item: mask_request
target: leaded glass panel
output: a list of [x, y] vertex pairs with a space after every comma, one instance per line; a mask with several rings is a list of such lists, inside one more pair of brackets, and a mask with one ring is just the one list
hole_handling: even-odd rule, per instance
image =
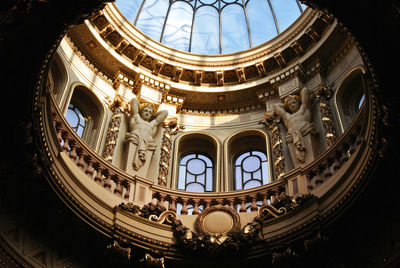
[[190, 154], [181, 158], [180, 162], [179, 167], [178, 189], [193, 192], [208, 192], [213, 191], [213, 167], [212, 160], [206, 156], [201, 154]]

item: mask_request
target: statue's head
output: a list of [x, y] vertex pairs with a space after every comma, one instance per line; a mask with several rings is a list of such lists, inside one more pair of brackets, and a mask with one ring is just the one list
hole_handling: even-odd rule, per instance
[[297, 112], [300, 108], [301, 103], [300, 102], [300, 97], [297, 95], [289, 95], [289, 96], [285, 98], [284, 102], [287, 107], [291, 113], [293, 113]]
[[141, 103], [139, 110], [139, 114], [142, 119], [146, 121], [151, 121], [155, 114], [155, 108], [152, 104], [148, 103], [143, 103], [142, 105]]

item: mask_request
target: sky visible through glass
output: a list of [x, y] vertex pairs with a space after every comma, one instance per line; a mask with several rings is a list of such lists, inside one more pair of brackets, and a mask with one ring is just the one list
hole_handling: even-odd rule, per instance
[[307, 8], [297, 0], [171, 0], [116, 0], [116, 5], [127, 20], [148, 36], [153, 39], [178, 50], [201, 54], [222, 54], [240, 51], [257, 46], [271, 39], [289, 27], [300, 15]]

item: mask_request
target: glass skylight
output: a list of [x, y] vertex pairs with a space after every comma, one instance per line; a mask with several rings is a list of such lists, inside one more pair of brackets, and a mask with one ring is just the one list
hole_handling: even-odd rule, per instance
[[182, 51], [203, 54], [222, 54], [240, 51], [262, 44], [279, 34], [292, 24], [300, 15], [306, 7], [297, 0], [171, 0], [116, 0], [116, 5], [128, 21], [149, 37], [166, 45]]

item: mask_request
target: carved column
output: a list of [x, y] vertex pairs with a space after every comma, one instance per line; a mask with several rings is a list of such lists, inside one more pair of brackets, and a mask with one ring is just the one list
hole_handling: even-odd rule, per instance
[[325, 137], [327, 141], [328, 147], [330, 147], [335, 143], [337, 139], [336, 130], [334, 125], [333, 118], [330, 106], [329, 105], [329, 99], [330, 99], [332, 95], [332, 91], [331, 89], [326, 87], [322, 82], [318, 87], [315, 92], [315, 96], [319, 101], [319, 106], [321, 119], [322, 123], [325, 133]]
[[124, 110], [124, 106], [123, 108], [124, 103], [119, 95], [117, 95], [113, 101], [114, 102], [110, 103], [109, 107], [113, 112], [107, 133], [105, 146], [103, 152], [102, 157], [109, 162], [112, 162], [113, 157], [118, 137], [122, 119], [122, 115]]
[[167, 178], [169, 170], [169, 166], [172, 149], [172, 136], [177, 134], [178, 133], [180, 129], [178, 125], [176, 120], [174, 120], [167, 123], [169, 124], [165, 126], [165, 130], [163, 134], [161, 148], [161, 154], [159, 166], [158, 184], [162, 186], [167, 186]]
[[274, 168], [278, 181], [285, 173], [285, 168], [282, 137], [278, 123], [280, 122], [280, 118], [273, 112], [265, 112], [264, 124], [266, 128], [270, 135], [272, 143], [272, 155]]

